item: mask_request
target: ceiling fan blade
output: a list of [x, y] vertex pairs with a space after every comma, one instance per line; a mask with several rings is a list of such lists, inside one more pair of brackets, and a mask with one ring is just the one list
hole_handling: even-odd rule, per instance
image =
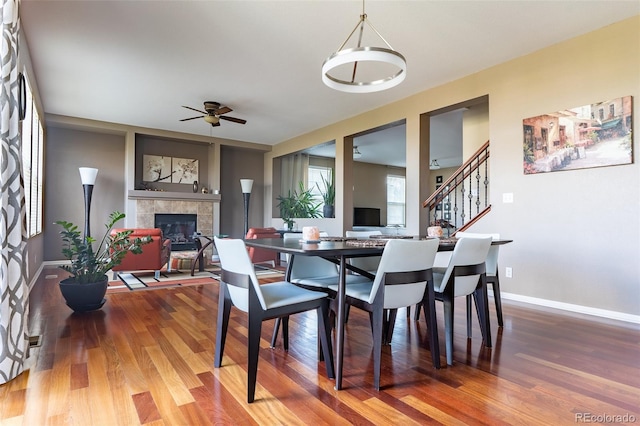
[[226, 114], [227, 113], [233, 111], [232, 109], [226, 106], [223, 106], [221, 107], [215, 111], [215, 114], [218, 115]]
[[241, 124], [245, 124], [246, 122], [246, 120], [234, 117], [225, 116], [221, 116], [218, 118], [225, 120]]
[[219, 121], [215, 123], [212, 123], [211, 126], [214, 127], [220, 126], [220, 122]]
[[195, 116], [197, 117], [193, 117], [179, 120], [180, 121], [186, 121], [196, 119], [202, 118], [205, 116]]
[[205, 115], [207, 114], [207, 112], [199, 110], [198, 109], [187, 106], [182, 106], [185, 108], [190, 109], [194, 111], [198, 112]]

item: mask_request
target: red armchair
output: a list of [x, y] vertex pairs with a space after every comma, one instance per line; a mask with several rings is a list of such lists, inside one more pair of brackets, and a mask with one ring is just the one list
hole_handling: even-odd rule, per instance
[[[142, 253], [139, 254], [127, 253], [120, 264], [112, 268], [115, 280], [117, 271], [140, 271], [153, 270], [155, 278], [159, 280], [160, 271], [164, 265], [168, 263], [171, 251], [171, 241], [167, 238], [163, 237], [161, 229], [157, 228], [136, 228], [129, 238], [151, 236], [152, 242], [142, 246]], [[125, 229], [112, 229], [111, 235], [127, 230]]]
[[[277, 264], [279, 253], [275, 251], [250, 247], [248, 249], [250, 258], [253, 264], [270, 262], [274, 267]], [[265, 228], [249, 228], [245, 238], [246, 239], [275, 238], [281, 238], [281, 235], [272, 227]]]

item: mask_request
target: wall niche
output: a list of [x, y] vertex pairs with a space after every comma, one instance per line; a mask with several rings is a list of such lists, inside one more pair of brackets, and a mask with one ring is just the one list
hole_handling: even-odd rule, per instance
[[[135, 190], [150, 190], [174, 192], [194, 192], [194, 181], [197, 181], [199, 192], [203, 186], [208, 188], [209, 178], [208, 174], [209, 166], [209, 146], [201, 143], [141, 134], [136, 134], [135, 141]], [[153, 162], [156, 172], [149, 172], [149, 162]], [[189, 170], [185, 171], [186, 165], [192, 166]]]

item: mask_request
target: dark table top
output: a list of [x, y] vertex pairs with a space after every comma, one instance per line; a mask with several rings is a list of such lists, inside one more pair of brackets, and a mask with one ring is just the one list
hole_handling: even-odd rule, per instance
[[[305, 242], [292, 239], [286, 241], [278, 238], [256, 239], [245, 239], [246, 245], [253, 247], [275, 250], [286, 253], [293, 254], [322, 256], [326, 257], [341, 256], [352, 257], [376, 255], [381, 254], [384, 249], [384, 243], [378, 241], [384, 241], [384, 238], [354, 240], [350, 238], [333, 237], [329, 237], [329, 240], [322, 240], [318, 242]], [[440, 239], [439, 251], [449, 251], [454, 249], [457, 238]], [[501, 239], [492, 241], [492, 245], [502, 245], [512, 242], [512, 240]], [[370, 242], [371, 245], [355, 245], [362, 241], [364, 244]], [[423, 237], [413, 237], [416, 238], [425, 238]]]

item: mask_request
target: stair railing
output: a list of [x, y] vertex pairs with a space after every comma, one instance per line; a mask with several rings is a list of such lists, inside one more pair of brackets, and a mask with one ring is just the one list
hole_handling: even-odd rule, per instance
[[488, 212], [491, 207], [489, 203], [489, 168], [490, 144], [488, 140], [448, 179], [440, 185], [430, 197], [423, 202], [423, 208], [427, 208], [429, 226], [441, 226], [446, 237], [450, 236], [469, 227]]

